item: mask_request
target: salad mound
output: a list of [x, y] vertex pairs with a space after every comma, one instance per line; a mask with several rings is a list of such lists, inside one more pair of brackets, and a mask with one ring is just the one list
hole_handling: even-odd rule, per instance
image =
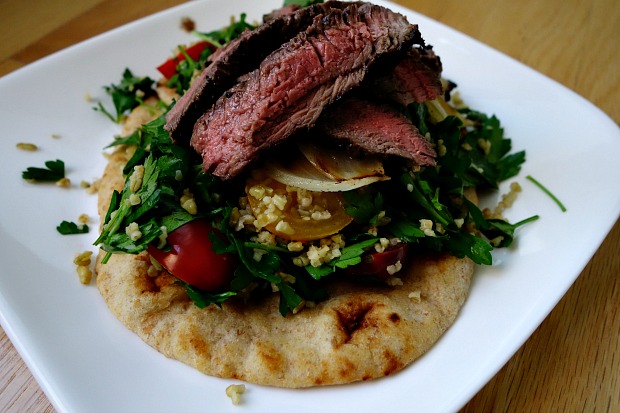
[[524, 151], [510, 155], [511, 141], [505, 137], [498, 119], [453, 103], [454, 84], [444, 81], [445, 95], [396, 107], [436, 151], [435, 165], [419, 165], [413, 159], [365, 152], [348, 142], [330, 140], [322, 128], [304, 130], [267, 153], [258, 161], [234, 178], [225, 181], [203, 169], [201, 156], [189, 147], [173, 141], [166, 129], [166, 114], [203, 66], [211, 67], [210, 55], [254, 27], [242, 18], [221, 31], [201, 34], [202, 41], [181, 50], [174, 72], [165, 63], [164, 78], [157, 83], [148, 78], [135, 76], [127, 69], [120, 84], [106, 87], [115, 102], [116, 116], [111, 115], [100, 103], [100, 109], [116, 120], [123, 119], [127, 132], [110, 145], [131, 148], [132, 155], [122, 169], [126, 180], [122, 190], [113, 192], [97, 243], [106, 253], [104, 264], [113, 253], [138, 254], [147, 249], [156, 262], [176, 276], [199, 307], [221, 303], [233, 297], [279, 292], [282, 316], [327, 298], [325, 284], [340, 278], [362, 283], [396, 284], [409, 256], [446, 252], [458, 258], [466, 257], [478, 264], [491, 265], [491, 249], [510, 246], [516, 227], [528, 221], [512, 224], [478, 209], [473, 191], [497, 187], [497, 183], [516, 175], [525, 159]]

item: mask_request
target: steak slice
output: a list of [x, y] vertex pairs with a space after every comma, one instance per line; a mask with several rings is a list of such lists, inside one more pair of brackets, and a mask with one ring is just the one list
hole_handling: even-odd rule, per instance
[[370, 88], [374, 94], [381, 98], [387, 98], [401, 105], [406, 106], [414, 102], [421, 103], [425, 101], [432, 100], [443, 95], [443, 89], [440, 77], [442, 68], [440, 60], [430, 48], [426, 50], [422, 49], [412, 48], [408, 52], [406, 57], [390, 72], [383, 76], [374, 78], [370, 84]]
[[203, 169], [226, 180], [234, 177], [263, 150], [277, 144], [302, 128], [309, 128], [314, 125], [323, 109], [360, 84], [369, 72], [384, 65], [394, 65], [414, 43], [423, 44], [416, 26], [408, 23], [405, 17], [380, 6], [365, 3], [348, 5], [344, 10], [332, 9], [321, 18], [316, 18], [306, 31], [301, 33], [267, 57], [258, 68], [242, 77], [236, 85], [230, 89], [196, 122], [191, 140], [191, 144], [203, 158]]
[[169, 132], [172, 139], [178, 142], [187, 142], [191, 135], [195, 122], [222, 94], [236, 83], [239, 77], [257, 68], [265, 57], [312, 24], [314, 18], [333, 8], [343, 9], [349, 4], [338, 1], [332, 1], [312, 6], [297, 10], [287, 9], [280, 12], [265, 16], [266, 22], [254, 30], [248, 30], [222, 48], [218, 49], [210, 58], [210, 63], [201, 73], [166, 116], [166, 122], [165, 129]]
[[343, 139], [369, 153], [392, 155], [412, 159], [418, 166], [435, 166], [436, 153], [430, 141], [425, 138], [407, 117], [390, 104], [380, 103], [356, 96], [348, 96], [325, 112], [316, 125], [319, 131], [332, 138]]

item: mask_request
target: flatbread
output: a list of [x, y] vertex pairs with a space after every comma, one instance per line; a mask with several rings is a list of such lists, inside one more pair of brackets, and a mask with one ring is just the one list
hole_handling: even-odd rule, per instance
[[[278, 309], [279, 297], [278, 293], [257, 302], [244, 303], [235, 299], [225, 302], [221, 308], [215, 305], [200, 309], [192, 303], [181, 286], [174, 284], [175, 278], [163, 271], [151, 277], [148, 273], [151, 263], [147, 253], [136, 255], [113, 255], [106, 265], [101, 265], [102, 252], [96, 262], [97, 285], [109, 308], [123, 324], [140, 336], [145, 342], [166, 356], [181, 361], [208, 375], [243, 380], [257, 384], [293, 388], [347, 383], [378, 378], [395, 373], [411, 363], [427, 351], [454, 321], [468, 294], [474, 268], [473, 261], [445, 255], [433, 257], [414, 257], [409, 266], [400, 273], [404, 285], [379, 287], [362, 286], [343, 281], [335, 284], [329, 288], [330, 298], [295, 315], [281, 316]], [[99, 198], [99, 214], [105, 216], [112, 190], [121, 190], [123, 183], [121, 168], [127, 160], [126, 153], [118, 152], [112, 155], [101, 182]]]

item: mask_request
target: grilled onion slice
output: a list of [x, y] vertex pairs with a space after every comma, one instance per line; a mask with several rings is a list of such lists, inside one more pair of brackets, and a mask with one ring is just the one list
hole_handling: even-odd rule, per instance
[[334, 148], [326, 149], [310, 143], [298, 144], [302, 156], [292, 156], [289, 160], [284, 159], [268, 162], [265, 166], [265, 171], [272, 179], [287, 185], [318, 192], [337, 192], [353, 190], [376, 182], [390, 179], [385, 173], [381, 162], [371, 157], [352, 157], [343, 148]]

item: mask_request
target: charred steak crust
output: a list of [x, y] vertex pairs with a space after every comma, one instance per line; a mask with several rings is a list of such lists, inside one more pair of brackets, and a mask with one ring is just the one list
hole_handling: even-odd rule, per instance
[[405, 17], [388, 9], [367, 3], [354, 3], [341, 10], [334, 8], [315, 18], [310, 26], [265, 58], [256, 69], [241, 77], [237, 83], [223, 94], [211, 108], [206, 111], [195, 124], [191, 140], [191, 144], [203, 158], [203, 169], [226, 180], [232, 178], [257, 157], [261, 151], [282, 141], [300, 129], [312, 127], [323, 110], [346, 93], [359, 85], [373, 68], [389, 64], [395, 65], [414, 43], [424, 44], [416, 25], [410, 24]]
[[255, 30], [248, 30], [222, 48], [217, 50], [211, 57], [210, 63], [193, 83], [190, 88], [179, 100], [166, 116], [166, 129], [175, 141], [185, 143], [189, 141], [195, 122], [223, 93], [234, 85], [239, 77], [257, 68], [262, 61], [272, 52], [312, 24], [314, 18], [332, 9], [342, 9], [352, 4], [338, 1], [332, 1], [321, 4], [315, 5], [293, 11], [278, 14], [274, 14]]

